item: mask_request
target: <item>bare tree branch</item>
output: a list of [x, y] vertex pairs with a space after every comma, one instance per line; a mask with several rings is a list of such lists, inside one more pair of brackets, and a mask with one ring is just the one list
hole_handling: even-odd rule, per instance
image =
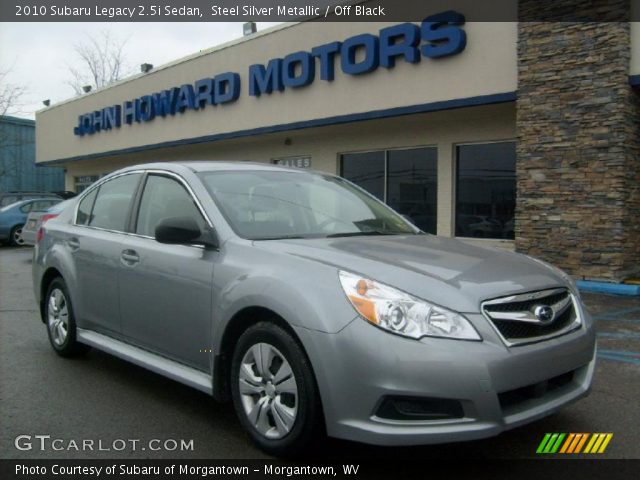
[[26, 93], [26, 89], [23, 86], [11, 83], [9, 78], [11, 71], [9, 68], [8, 70], [0, 70], [0, 116], [12, 114], [21, 113], [21, 107], [24, 106], [20, 103], [22, 96]]
[[94, 89], [98, 89], [116, 82], [128, 73], [129, 69], [126, 62], [125, 49], [127, 41], [116, 38], [108, 31], [102, 31], [96, 36], [88, 36], [85, 43], [75, 45], [74, 50], [79, 61], [77, 66], [68, 65], [68, 70], [71, 78], [67, 83], [71, 86], [77, 95], [83, 94], [83, 86], [90, 85]]

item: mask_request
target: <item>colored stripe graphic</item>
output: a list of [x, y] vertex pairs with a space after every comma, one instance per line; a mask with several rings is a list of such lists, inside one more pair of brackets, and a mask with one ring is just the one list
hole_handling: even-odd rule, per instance
[[605, 450], [611, 440], [613, 436], [613, 434], [611, 433], [607, 433], [605, 438], [601, 445], [599, 451], [596, 453], [604, 453]]
[[554, 433], [549, 440], [543, 451], [543, 453], [553, 453], [551, 450], [558, 436], [558, 434], [556, 433]]
[[547, 433], [539, 445], [536, 451], [537, 454], [543, 453], [543, 450], [551, 435], [550, 433]]
[[551, 449], [549, 453], [555, 454], [558, 450], [560, 447], [562, 440], [565, 438], [566, 434], [564, 433], [560, 433], [555, 443]]
[[585, 449], [584, 453], [590, 453], [591, 449], [594, 445], [599, 437], [599, 434], [593, 434], [590, 439]]
[[613, 436], [613, 433], [595, 433], [591, 434], [587, 433], [546, 433], [535, 452], [538, 454], [577, 454], [581, 453], [590, 454], [598, 454], [603, 453], [606, 449]]
[[581, 438], [573, 453], [577, 454], [580, 453], [586, 441], [589, 436], [589, 434], [583, 433]]
[[569, 446], [573, 441], [576, 435], [575, 433], [571, 433], [563, 445], [559, 453], [563, 454], [566, 453], [567, 450]]

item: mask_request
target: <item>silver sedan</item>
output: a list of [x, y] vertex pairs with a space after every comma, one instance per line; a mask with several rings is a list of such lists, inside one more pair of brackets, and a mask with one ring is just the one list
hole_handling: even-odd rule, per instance
[[381, 445], [423, 444], [484, 438], [538, 419], [586, 396], [591, 386], [595, 360], [595, 327], [571, 278], [553, 266], [523, 255], [477, 247], [458, 240], [426, 234], [372, 196], [340, 177], [260, 164], [219, 162], [134, 165], [100, 179], [43, 226], [43, 236], [34, 249], [33, 286], [53, 349], [61, 356], [74, 357], [94, 347], [233, 403], [241, 424], [264, 451], [278, 455], [297, 453], [324, 430], [330, 436]]

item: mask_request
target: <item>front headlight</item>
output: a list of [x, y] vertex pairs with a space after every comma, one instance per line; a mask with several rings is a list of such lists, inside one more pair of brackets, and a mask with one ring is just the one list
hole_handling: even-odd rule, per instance
[[366, 320], [375, 325], [394, 333], [417, 339], [426, 336], [441, 337], [466, 340], [481, 340], [481, 338], [469, 321], [459, 314], [417, 298], [394, 288], [349, 272], [340, 271], [339, 276], [342, 287], [348, 299], [359, 314]]

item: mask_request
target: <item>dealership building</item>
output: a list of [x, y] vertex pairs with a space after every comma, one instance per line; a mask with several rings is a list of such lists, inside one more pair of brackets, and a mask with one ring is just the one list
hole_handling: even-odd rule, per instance
[[[629, 22], [546, 23], [542, 22], [465, 22], [464, 12], [425, 12], [425, 21], [412, 23], [286, 23], [178, 60], [38, 112], [36, 119], [37, 163], [66, 168], [66, 189], [79, 191], [103, 175], [128, 165], [148, 162], [190, 160], [235, 160], [274, 163], [338, 174], [358, 184], [412, 220], [425, 231], [478, 244], [515, 250], [550, 261], [578, 278], [619, 282], [640, 274], [640, 23]], [[609, 9], [629, 9], [629, 1], [610, 1]]]

